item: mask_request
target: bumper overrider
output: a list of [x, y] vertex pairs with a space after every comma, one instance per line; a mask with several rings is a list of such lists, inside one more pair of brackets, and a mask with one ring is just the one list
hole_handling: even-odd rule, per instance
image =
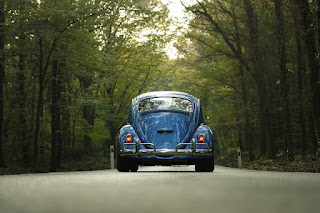
[[[122, 143], [119, 152], [120, 156], [145, 156], [149, 155], [164, 156], [178, 155], [191, 156], [212, 156], [213, 151], [207, 143], [196, 143], [196, 140], [193, 139], [192, 142], [188, 143], [181, 143], [177, 144], [175, 149], [157, 149], [155, 145], [152, 143], [143, 143], [139, 141], [139, 140], [134, 143]], [[141, 146], [151, 146], [154, 148], [148, 149], [142, 149]], [[180, 148], [183, 147], [190, 146], [192, 147], [189, 149], [182, 149]], [[197, 148], [200, 147], [202, 148]]]

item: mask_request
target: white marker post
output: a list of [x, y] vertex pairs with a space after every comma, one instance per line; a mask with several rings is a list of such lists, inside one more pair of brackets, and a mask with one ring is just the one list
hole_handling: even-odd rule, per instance
[[114, 145], [110, 145], [110, 168], [113, 169], [114, 169]]
[[240, 148], [237, 149], [238, 161], [238, 168], [242, 168], [242, 161], [241, 156], [241, 152]]

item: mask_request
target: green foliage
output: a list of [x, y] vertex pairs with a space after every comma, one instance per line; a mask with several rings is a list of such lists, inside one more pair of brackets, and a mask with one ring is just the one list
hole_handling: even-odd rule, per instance
[[[182, 37], [178, 48], [184, 56], [180, 63], [188, 66], [188, 71], [181, 69], [182, 75], [189, 75], [186, 83], [179, 81], [181, 87], [190, 91], [200, 97], [204, 105], [205, 117], [210, 117], [206, 121], [213, 129], [218, 140], [217, 150], [220, 155], [227, 155], [229, 151], [240, 145], [239, 141], [243, 141], [242, 147], [246, 150], [250, 149], [245, 132], [245, 111], [249, 112], [249, 123], [251, 127], [250, 133], [254, 139], [253, 144], [255, 153], [260, 150], [263, 139], [261, 132], [265, 131], [259, 125], [259, 109], [259, 83], [255, 74], [262, 72], [254, 66], [254, 54], [250, 37], [252, 32], [248, 23], [248, 19], [243, 1], [228, 0], [224, 1], [217, 1], [205, 0], [194, 4], [187, 9], [194, 16], [189, 25], [190, 29], [185, 35], [189, 40]], [[251, 3], [256, 17], [251, 16], [256, 23], [258, 48], [262, 52], [260, 60], [266, 72], [262, 74], [265, 82], [266, 92], [263, 97], [266, 101], [271, 117], [271, 136], [275, 144], [276, 152], [287, 152], [287, 145], [284, 141], [285, 129], [284, 130], [283, 99], [279, 55], [277, 24], [274, 2], [262, 1], [246, 1]], [[302, 97], [297, 96], [298, 89], [297, 60], [298, 56], [306, 66], [305, 55], [297, 55], [297, 41], [304, 37], [297, 37], [297, 28], [303, 33], [303, 29], [293, 17], [300, 15], [293, 12], [296, 4], [283, 0], [284, 30], [283, 40], [286, 46], [286, 58], [285, 65], [287, 69], [290, 110], [293, 130], [289, 134], [294, 135], [295, 153], [301, 153], [303, 148], [301, 132], [301, 121], [298, 116], [301, 105], [296, 103], [303, 103], [304, 117], [310, 113], [310, 103], [306, 92], [309, 88], [308, 75], [303, 74]], [[313, 127], [303, 123], [308, 131]], [[308, 141], [310, 149], [315, 139]], [[244, 93], [243, 85], [245, 85], [246, 93]], [[313, 135], [311, 130], [309, 138]], [[244, 70], [242, 75], [240, 69]], [[259, 154], [263, 156], [264, 152]]]
[[[171, 21], [168, 17], [168, 9], [158, 0], [112, 0], [108, 1], [74, 0], [43, 0], [39, 2], [34, 0], [6, 1], [6, 42], [4, 51], [6, 58], [6, 73], [4, 91], [4, 141], [5, 159], [13, 167], [25, 167], [25, 160], [33, 162], [35, 167], [47, 168], [52, 156], [57, 155], [57, 166], [61, 159], [81, 159], [107, 156], [109, 145], [115, 144], [118, 130], [127, 121], [132, 98], [143, 92], [158, 90], [178, 90], [192, 94], [200, 98], [205, 117], [205, 121], [214, 131], [216, 139], [216, 152], [219, 156], [228, 155], [240, 145], [247, 152], [250, 148], [248, 134], [253, 140], [252, 144], [255, 155], [264, 155], [262, 142], [264, 141], [261, 126], [261, 100], [265, 100], [270, 116], [271, 137], [277, 153], [286, 153], [287, 145], [284, 141], [283, 89], [280, 68], [277, 23], [274, 1], [257, 0], [253, 1], [238, 1], [234, 0], [218, 1], [208, 0], [200, 1], [187, 9], [193, 18], [189, 24], [189, 30], [177, 40], [176, 46], [179, 50], [181, 58], [177, 60], [169, 60], [164, 51], [167, 44], [178, 37], [168, 30]], [[299, 21], [301, 17], [294, 13], [297, 1], [282, 0], [284, 23], [284, 40], [286, 48], [286, 65], [288, 80], [288, 98], [290, 105], [292, 134], [295, 145], [294, 153], [305, 156], [315, 151], [317, 141], [311, 105], [311, 77], [306, 45], [303, 41], [305, 32]], [[257, 30], [256, 38], [252, 37], [252, 31], [244, 2], [251, 2], [254, 13], [253, 21]], [[255, 64], [255, 53], [252, 42], [255, 38], [260, 54], [260, 71]], [[313, 26], [318, 27], [315, 3], [310, 4]], [[299, 109], [303, 109], [304, 123], [307, 134], [303, 136]], [[261, 78], [265, 83], [265, 91], [261, 94]], [[302, 44], [302, 53], [297, 48], [299, 40]], [[299, 70], [299, 59], [301, 59], [303, 67]], [[59, 122], [51, 123], [55, 115]], [[52, 127], [58, 127], [56, 134], [52, 131]], [[58, 105], [57, 110], [53, 112], [54, 103]], [[36, 163], [44, 159], [41, 166]], [[307, 153], [301, 151], [307, 146]], [[302, 32], [297, 36], [297, 28]], [[307, 137], [307, 145], [302, 141]], [[54, 63], [59, 67], [54, 70]], [[61, 143], [63, 148], [59, 149]]]
[[[57, 144], [57, 159], [81, 159], [87, 154], [102, 157], [107, 155], [109, 145], [115, 143], [116, 135], [119, 129], [127, 120], [132, 98], [142, 92], [157, 89], [158, 79], [165, 79], [163, 65], [168, 60], [163, 50], [172, 37], [166, 30], [170, 22], [167, 8], [159, 1], [134, 0], [110, 1], [74, 0], [43, 1], [20, 0], [7, 2], [6, 61], [5, 102], [5, 140], [4, 147], [6, 151], [5, 161], [16, 162], [18, 166], [23, 166], [25, 147], [30, 161], [37, 156], [35, 168], [47, 170], [51, 155], [55, 155], [52, 145]], [[27, 138], [20, 139], [16, 133], [21, 126], [21, 102], [24, 102]], [[52, 87], [53, 62], [58, 62], [57, 88]], [[53, 92], [58, 95], [58, 111], [52, 114]], [[56, 125], [59, 129], [57, 133], [58, 137], [57, 141], [52, 141], [52, 125]], [[58, 116], [60, 123], [52, 124], [52, 116]], [[39, 111], [39, 131], [35, 132], [37, 125], [38, 109]], [[91, 109], [90, 115], [84, 110]], [[60, 142], [64, 148], [59, 150]], [[36, 156], [34, 147], [38, 147]], [[42, 99], [42, 104], [38, 101]]]

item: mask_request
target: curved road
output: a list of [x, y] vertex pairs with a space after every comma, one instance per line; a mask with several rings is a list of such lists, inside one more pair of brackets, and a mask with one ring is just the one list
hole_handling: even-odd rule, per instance
[[213, 173], [194, 173], [194, 166], [176, 166], [172, 167], [140, 167], [138, 173], [120, 173], [115, 170], [80, 172], [37, 174], [0, 176], [0, 213], [20, 212], [27, 213], [73, 212], [90, 213], [101, 212], [107, 213], [128, 212], [150, 213], [165, 212], [207, 212], [228, 213], [235, 212], [240, 213], [257, 212], [262, 213], [285, 212], [296, 213], [319, 212], [320, 208], [320, 174], [304, 173], [290, 173], [268, 172], [234, 169], [217, 166]]

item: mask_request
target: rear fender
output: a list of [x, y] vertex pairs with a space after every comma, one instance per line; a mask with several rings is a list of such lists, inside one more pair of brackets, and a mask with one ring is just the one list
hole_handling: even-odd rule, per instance
[[[123, 126], [120, 130], [119, 134], [118, 149], [118, 153], [119, 153], [121, 149], [122, 149], [124, 145], [123, 144], [125, 143], [126, 137], [129, 134], [131, 134], [133, 139], [133, 144], [140, 140], [137, 134], [132, 126], [128, 124], [128, 125]], [[129, 145], [131, 146], [126, 146], [126, 149], [132, 149], [134, 150], [136, 148], [135, 145]]]
[[[203, 125], [203, 124], [198, 127], [191, 140], [191, 141], [195, 140], [198, 144], [198, 138], [200, 134], [204, 135], [205, 139], [205, 143], [207, 143], [212, 151], [214, 147], [213, 142], [213, 134], [210, 128], [206, 125]], [[206, 146], [197, 145], [196, 149], [206, 149]]]

